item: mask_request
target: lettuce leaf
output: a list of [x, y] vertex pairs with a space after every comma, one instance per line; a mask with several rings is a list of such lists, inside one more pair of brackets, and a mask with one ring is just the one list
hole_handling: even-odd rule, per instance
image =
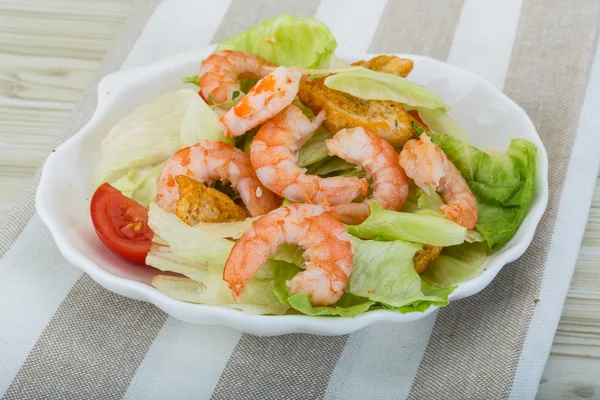
[[420, 117], [429, 128], [429, 129], [435, 133], [448, 135], [467, 142], [469, 139], [467, 133], [463, 130], [455, 119], [450, 116], [446, 110], [442, 109], [431, 109], [420, 107], [415, 108], [418, 112]]
[[[147, 264], [163, 271], [175, 272], [186, 276], [188, 278], [164, 277], [153, 279], [153, 285], [162, 292], [179, 300], [197, 303], [217, 305], [238, 309], [248, 312], [264, 314], [282, 314], [288, 309], [287, 305], [281, 303], [274, 293], [275, 261], [269, 260], [248, 284], [240, 299], [242, 304], [237, 304], [233, 299], [227, 284], [222, 278], [223, 267], [235, 242], [222, 238], [233, 233], [237, 235], [242, 224], [250, 224], [249, 220], [228, 224], [224, 228], [203, 225], [189, 226], [179, 219], [175, 214], [168, 213], [152, 202], [149, 212], [149, 225], [155, 233], [154, 243], [146, 259]], [[238, 225], [237, 229], [230, 224]]]
[[164, 94], [137, 108], [113, 127], [101, 143], [101, 157], [97, 167], [95, 180], [97, 185], [106, 182], [112, 183], [132, 169], [152, 167], [165, 161], [181, 148], [180, 135], [181, 122], [188, 108], [190, 101], [199, 96], [194, 90], [185, 89]]
[[240, 310], [250, 314], [271, 314], [278, 315], [283, 314], [290, 308], [287, 304], [280, 302], [274, 293], [274, 279], [252, 279], [240, 297], [241, 304], [236, 303], [233, 298], [226, 282], [222, 281], [222, 271], [214, 270], [207, 274], [205, 279], [199, 281], [184, 277], [161, 275], [155, 276], [152, 281], [152, 285], [161, 292], [175, 299], [186, 302], [221, 306]]
[[304, 17], [300, 18], [285, 14], [261, 22], [238, 35], [222, 42], [215, 51], [229, 49], [249, 52], [259, 56], [277, 65], [311, 68], [325, 68], [329, 66], [330, 59], [337, 46], [335, 39], [327, 26], [317, 19]]
[[112, 186], [119, 190], [124, 195], [131, 198], [146, 207], [151, 203], [155, 201], [157, 190], [156, 182], [162, 170], [164, 163], [161, 163], [154, 167], [135, 169], [129, 170], [127, 174], [112, 183]]
[[202, 140], [211, 140], [220, 141], [234, 145], [234, 140], [226, 137], [219, 126], [218, 122], [219, 118], [212, 108], [207, 104], [198, 95], [191, 98], [187, 109], [180, 126], [180, 139], [181, 147], [191, 146]]
[[350, 293], [344, 293], [340, 300], [333, 305], [325, 306], [312, 306], [310, 303], [310, 296], [306, 293], [300, 293], [290, 296], [288, 287], [286, 282], [293, 278], [302, 269], [295, 265], [284, 262], [279, 262], [276, 274], [275, 283], [275, 293], [281, 302], [288, 304], [296, 310], [307, 315], [328, 315], [346, 317], [354, 317], [367, 311], [375, 302], [365, 298], [354, 295]]
[[212, 265], [223, 267], [235, 242], [223, 238], [219, 235], [209, 230], [197, 229], [186, 224], [174, 214], [165, 211], [154, 203], [151, 203], [149, 210], [149, 217], [148, 224], [153, 232], [168, 243], [175, 257], [183, 261], [206, 267]]
[[196, 91], [189, 89], [184, 89], [164, 94], [137, 108], [115, 125], [101, 143], [101, 157], [95, 172], [95, 184], [99, 185], [104, 182], [109, 182], [120, 190], [126, 195], [147, 206], [156, 194], [156, 180], [160, 172], [159, 168], [177, 151], [181, 148], [207, 139], [228, 141], [218, 127], [217, 116], [213, 110], [201, 100]]
[[454, 289], [453, 287], [447, 288], [437, 287], [422, 280], [415, 270], [413, 262], [414, 254], [421, 249], [421, 245], [400, 240], [384, 242], [351, 238], [355, 249], [353, 265], [349, 279], [347, 291], [355, 295], [364, 297], [382, 304], [386, 308], [392, 308], [401, 312], [423, 311], [431, 305], [442, 306], [447, 305], [449, 295]]
[[432, 141], [438, 145], [456, 166], [464, 177], [477, 200], [479, 208], [479, 219], [476, 228], [486, 239], [491, 250], [495, 250], [505, 244], [516, 232], [528, 212], [535, 188], [535, 184], [537, 149], [534, 144], [524, 139], [513, 139], [505, 153], [497, 156], [492, 156], [466, 143], [446, 135], [431, 135]]
[[349, 234], [363, 239], [386, 240], [399, 240], [445, 247], [463, 243], [466, 239], [467, 231], [464, 227], [443, 217], [437, 212], [428, 210], [411, 213], [385, 210], [376, 203], [371, 203], [371, 214], [364, 222], [358, 225], [347, 227]]
[[334, 136], [321, 126], [315, 132], [311, 138], [304, 144], [298, 153], [298, 160], [297, 165], [301, 167], [306, 167], [313, 164], [328, 158], [329, 157], [328, 150], [324, 142]]
[[450, 286], [467, 280], [474, 276], [479, 270], [485, 259], [488, 248], [486, 242], [478, 243], [466, 243], [459, 245], [444, 248], [439, 256], [429, 264], [427, 268], [421, 275], [422, 278], [430, 283], [440, 286]]
[[323, 176], [343, 171], [353, 170], [357, 170], [357, 165], [348, 162], [336, 156], [331, 156], [321, 161], [321, 162], [310, 165], [307, 170], [308, 173]]
[[395, 75], [373, 71], [365, 68], [357, 68], [355, 69], [338, 73], [330, 76], [325, 79], [325, 85], [332, 89], [344, 92], [363, 99], [378, 100], [388, 100], [400, 102], [412, 108], [420, 107], [426, 109], [438, 109], [449, 110], [448, 106], [440, 96], [426, 88], [410, 80]]

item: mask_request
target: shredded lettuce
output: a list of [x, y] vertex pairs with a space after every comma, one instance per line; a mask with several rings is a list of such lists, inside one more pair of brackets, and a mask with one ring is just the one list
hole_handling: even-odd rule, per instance
[[329, 66], [331, 57], [337, 46], [335, 39], [327, 26], [317, 19], [304, 17], [300, 18], [285, 14], [261, 22], [236, 36], [225, 40], [217, 47], [216, 51], [228, 49], [249, 52], [259, 56], [276, 65], [291, 66], [309, 68], [325, 68]]
[[349, 233], [358, 238], [380, 240], [401, 240], [418, 243], [445, 247], [464, 243], [468, 231], [460, 225], [443, 217], [438, 213], [428, 210], [411, 213], [386, 210], [375, 203], [371, 203], [371, 214], [364, 222], [358, 225], [347, 227]]
[[505, 153], [497, 156], [492, 156], [468, 144], [447, 135], [431, 135], [431, 140], [440, 147], [459, 170], [475, 196], [479, 207], [479, 218], [476, 228], [485, 237], [491, 250], [495, 250], [505, 244], [515, 233], [527, 214], [535, 189], [535, 181], [537, 149], [534, 144], [524, 139], [513, 139]]
[[449, 106], [445, 102], [440, 96], [426, 88], [410, 80], [395, 75], [373, 71], [365, 68], [357, 68], [332, 75], [326, 78], [324, 83], [329, 88], [347, 93], [359, 98], [373, 100], [390, 100], [399, 102], [413, 108], [418, 107], [428, 109], [441, 109], [448, 110]]
[[439, 256], [431, 262], [422, 274], [421, 277], [430, 283], [440, 286], [447, 286], [454, 285], [467, 280], [474, 276], [479, 270], [485, 259], [488, 249], [486, 241], [477, 243], [466, 243], [459, 245], [444, 248]]

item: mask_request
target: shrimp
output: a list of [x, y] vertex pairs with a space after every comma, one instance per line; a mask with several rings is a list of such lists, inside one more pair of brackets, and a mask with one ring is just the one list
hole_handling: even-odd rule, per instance
[[219, 119], [219, 123], [223, 131], [227, 137], [236, 137], [263, 123], [277, 114], [287, 106], [291, 104], [298, 91], [302, 72], [293, 72], [283, 67], [278, 67], [273, 72], [262, 79], [237, 103]]
[[253, 54], [240, 51], [224, 50], [219, 52], [212, 54], [201, 63], [199, 75], [200, 94], [208, 104], [211, 98], [214, 103], [224, 103], [233, 100], [233, 93], [238, 92], [237, 100], [243, 96], [238, 78], [243, 77], [250, 77], [255, 79], [259, 79], [268, 75], [271, 71], [264, 67], [273, 67], [274, 65], [263, 59]]
[[374, 202], [389, 210], [400, 211], [408, 195], [408, 177], [398, 162], [398, 154], [394, 149], [392, 145], [377, 135], [361, 127], [340, 130], [333, 138], [326, 141], [326, 145], [330, 153], [350, 162], [363, 166], [368, 177], [372, 177], [373, 182], [371, 186], [373, 190], [371, 197], [360, 203], [341, 204], [333, 207], [332, 214], [346, 224], [361, 224], [370, 214], [369, 203]]
[[305, 269], [294, 276], [287, 284], [290, 295], [304, 292], [309, 294], [311, 304], [315, 306], [332, 304], [338, 301], [343, 294], [350, 274], [353, 260], [353, 247], [350, 241], [350, 237], [343, 224], [325, 210], [323, 206], [297, 203], [274, 210], [253, 222], [251, 227], [241, 236], [234, 246], [225, 264], [223, 278], [229, 285], [235, 300], [239, 302], [239, 297], [246, 285], [281, 244], [297, 244], [304, 249]]
[[278, 207], [279, 203], [278, 198], [264, 186], [260, 183], [251, 165], [248, 155], [242, 151], [224, 142], [206, 140], [180, 150], [171, 158], [163, 168], [157, 182], [158, 191], [156, 202], [160, 207], [170, 212], [175, 212], [177, 200], [179, 199], [178, 185], [174, 177], [183, 175], [203, 183], [211, 183], [216, 180], [228, 180], [239, 193], [243, 202], [252, 216], [262, 215]]
[[326, 202], [333, 205], [349, 203], [357, 196], [366, 194], [368, 186], [367, 181], [352, 177], [336, 177], [322, 178], [318, 176], [306, 174], [306, 170], [296, 165], [297, 157], [296, 153], [320, 125], [326, 116], [324, 112], [319, 113], [312, 122], [302, 112], [300, 108], [295, 105], [290, 105], [260, 128], [251, 145], [250, 159], [260, 181], [269, 189], [280, 196], [295, 202], [319, 203]]
[[442, 205], [440, 209], [447, 218], [469, 229], [473, 229], [477, 225], [479, 211], [476, 199], [462, 175], [441, 149], [431, 141], [427, 135], [422, 133], [419, 140], [410, 140], [404, 146], [400, 154], [399, 161], [409, 177], [414, 180], [415, 184], [429, 194], [430, 186], [437, 190], [446, 204]]

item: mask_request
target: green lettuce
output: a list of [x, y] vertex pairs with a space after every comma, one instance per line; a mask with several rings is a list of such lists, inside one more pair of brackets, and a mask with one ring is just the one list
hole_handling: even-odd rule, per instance
[[413, 108], [418, 107], [428, 109], [450, 109], [440, 96], [426, 88], [410, 80], [395, 75], [373, 71], [365, 68], [357, 68], [351, 70], [338, 73], [330, 76], [325, 79], [325, 85], [332, 89], [344, 92], [363, 99], [378, 100], [390, 100], [399, 102]]
[[466, 143], [446, 135], [431, 135], [431, 140], [441, 148], [462, 174], [476, 198], [479, 208], [479, 217], [476, 229], [485, 237], [491, 250], [495, 250], [505, 244], [515, 233], [527, 214], [535, 189], [537, 147], [526, 139], [513, 139], [505, 153], [496, 156], [492, 156]]
[[275, 283], [275, 294], [282, 303], [288, 304], [296, 310], [308, 315], [328, 315], [346, 317], [354, 317], [367, 311], [375, 302], [363, 297], [356, 296], [348, 292], [344, 293], [339, 301], [334, 304], [327, 306], [312, 306], [310, 302], [310, 296], [306, 293], [299, 293], [290, 296], [288, 287], [286, 282], [292, 279], [298, 272], [303, 271], [298, 266], [284, 262], [279, 262], [276, 274]]
[[322, 176], [330, 175], [338, 175], [342, 171], [353, 171], [357, 169], [356, 165], [348, 162], [336, 156], [332, 156], [325, 159], [320, 162], [310, 165], [306, 171], [310, 174], [314, 174]]
[[488, 249], [486, 241], [478, 243], [466, 243], [459, 245], [444, 248], [439, 256], [429, 264], [427, 268], [420, 276], [430, 283], [440, 286], [447, 286], [454, 285], [467, 280], [474, 276], [479, 270], [485, 259]]
[[335, 39], [327, 26], [317, 19], [304, 17], [300, 18], [285, 14], [261, 22], [238, 35], [222, 42], [214, 51], [219, 51], [228, 49], [249, 52], [259, 56], [277, 65], [311, 68], [325, 68], [329, 66], [330, 59], [337, 46]]
[[443, 217], [437, 212], [428, 210], [411, 213], [386, 210], [375, 203], [371, 203], [371, 215], [361, 224], [347, 227], [349, 234], [363, 239], [386, 240], [402, 240], [417, 243], [446, 247], [463, 243], [467, 236], [467, 230], [460, 225]]
[[382, 304], [386, 308], [392, 308], [401, 312], [423, 311], [431, 305], [444, 306], [448, 304], [448, 297], [455, 287], [438, 287], [424, 281], [417, 273], [414, 267], [413, 258], [416, 252], [421, 249], [421, 245], [400, 240], [388, 241], [384, 242], [351, 238], [355, 249], [352, 271], [349, 278], [347, 291], [357, 296], [364, 297]]
[[328, 150], [326, 146], [325, 141], [333, 136], [332, 134], [328, 132], [325, 128], [319, 127], [308, 141], [301, 148], [298, 153], [298, 160], [297, 165], [301, 167], [305, 167], [329, 158]]

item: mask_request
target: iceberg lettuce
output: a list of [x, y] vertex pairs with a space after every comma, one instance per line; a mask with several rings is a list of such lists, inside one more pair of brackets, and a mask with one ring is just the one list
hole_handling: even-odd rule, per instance
[[278, 65], [308, 68], [325, 68], [329, 66], [331, 57], [337, 46], [337, 42], [326, 25], [317, 19], [305, 17], [296, 17], [286, 14], [265, 20], [234, 37], [227, 39], [219, 44], [215, 51], [219, 51], [227, 49], [249, 52], [261, 57], [272, 63]]
[[[229, 224], [221, 229], [213, 224], [190, 226], [181, 221], [175, 214], [169, 213], [152, 203], [149, 210], [149, 225], [155, 233], [154, 243], [146, 259], [147, 264], [163, 271], [175, 272], [186, 276], [187, 278], [163, 276], [154, 279], [152, 284], [160, 291], [170, 296], [183, 301], [224, 306], [254, 313], [267, 314], [283, 314], [289, 307], [280, 302], [274, 292], [275, 261], [269, 260], [248, 284], [240, 299], [242, 304], [237, 304], [233, 299], [227, 284], [222, 278], [224, 265], [235, 242], [224, 238], [232, 234], [236, 235], [242, 224], [251, 224], [251, 219]], [[236, 227], [230, 225], [235, 223]]]
[[218, 118], [214, 111], [199, 97], [196, 91], [189, 89], [184, 89], [164, 94], [137, 108], [115, 125], [101, 143], [101, 153], [100, 160], [95, 172], [95, 184], [99, 185], [104, 182], [110, 183], [124, 193], [146, 206], [156, 194], [156, 180], [164, 163], [179, 149], [203, 140], [218, 140], [227, 141], [217, 124]]

